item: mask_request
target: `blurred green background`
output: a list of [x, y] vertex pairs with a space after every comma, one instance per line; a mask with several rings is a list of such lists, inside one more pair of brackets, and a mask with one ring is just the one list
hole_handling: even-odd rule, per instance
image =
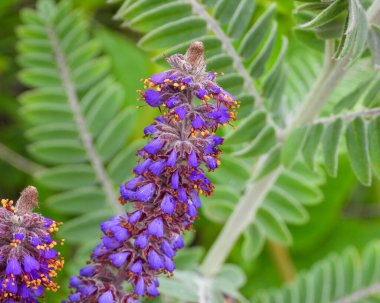
[[[322, 203], [309, 208], [310, 221], [304, 225], [291, 227], [291, 231], [294, 236], [294, 244], [290, 249], [285, 249], [273, 243], [267, 244], [260, 257], [250, 263], [241, 260], [240, 246], [238, 244], [230, 256], [229, 261], [237, 263], [246, 271], [248, 282], [241, 292], [249, 298], [256, 289], [280, 285], [286, 280], [292, 279], [294, 272], [309, 268], [315, 262], [323, 258], [331, 251], [340, 251], [348, 245], [352, 244], [360, 248], [372, 239], [380, 236], [380, 183], [377, 179], [369, 189], [357, 183], [345, 155], [341, 155], [338, 177], [333, 179], [325, 176], [321, 189], [324, 197]], [[26, 130], [26, 126], [20, 117], [18, 95], [26, 89], [18, 80], [17, 46], [16, 29], [20, 23], [19, 12], [23, 7], [34, 7], [35, 1], [0, 0], [0, 153], [0, 197], [16, 199], [20, 191], [28, 184], [38, 185], [40, 193], [40, 210], [45, 216], [66, 222], [70, 217], [61, 214], [48, 207], [43, 202], [52, 194], [48, 189], [34, 183], [33, 178], [27, 173], [10, 164], [10, 154], [5, 150], [4, 145], [18, 154], [28, 158], [27, 141], [23, 134]], [[75, 6], [91, 18], [91, 27], [93, 35], [99, 38], [103, 45], [105, 51], [112, 59], [112, 70], [114, 77], [121, 82], [126, 92], [126, 104], [132, 108], [136, 106], [137, 90], [142, 87], [140, 79], [164, 68], [151, 63], [151, 55], [144, 52], [137, 47], [138, 34], [121, 28], [112, 18], [116, 10], [116, 6], [105, 4], [103, 0], [74, 0]], [[62, 252], [68, 263], [66, 271], [60, 277], [63, 289], [57, 294], [48, 296], [47, 302], [58, 302], [67, 292], [66, 282], [69, 274], [77, 271], [79, 265], [83, 265], [84, 259], [75, 244], [68, 242]], [[288, 36], [291, 46], [294, 39], [292, 32], [293, 21], [292, 16], [292, 0], [260, 0], [259, 7], [264, 8], [277, 1], [277, 18], [281, 25], [280, 29]], [[191, 245], [208, 249], [221, 228], [220, 224], [213, 223], [204, 217], [195, 224], [196, 235]], [[143, 112], [139, 109], [128, 144], [134, 144], [142, 135], [142, 130], [157, 113], [153, 110]], [[285, 265], [279, 265], [279, 260], [285, 260]], [[277, 252], [285, 254], [278, 258]], [[132, 166], [135, 159], [131, 158]], [[69, 262], [75, 258], [75, 262]]]

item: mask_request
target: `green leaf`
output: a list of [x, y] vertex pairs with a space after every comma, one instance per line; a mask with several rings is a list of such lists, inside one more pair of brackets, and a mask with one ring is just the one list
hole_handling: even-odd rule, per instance
[[105, 207], [106, 198], [103, 192], [99, 189], [95, 187], [83, 187], [85, 188], [80, 188], [54, 195], [50, 197], [46, 200], [47, 205], [57, 211], [61, 213], [70, 214], [83, 214], [88, 213], [96, 209], [101, 209]]
[[29, 146], [29, 150], [32, 155], [43, 163], [52, 164], [60, 164], [81, 163], [86, 159], [86, 155], [85, 151], [78, 140], [53, 139], [55, 140], [47, 140], [39, 141]]
[[218, 0], [218, 1], [215, 8], [215, 13], [214, 11], [215, 16], [220, 22], [222, 24], [229, 23], [235, 11], [236, 11], [239, 4], [238, 1], [222, 0]]
[[377, 117], [370, 122], [368, 128], [368, 144], [371, 163], [371, 166], [375, 174], [380, 178], [380, 117]]
[[149, 10], [147, 10], [141, 14], [138, 15], [134, 18], [128, 19], [127, 24], [132, 27], [140, 31], [147, 32], [155, 29], [163, 24], [178, 20], [188, 16], [191, 14], [191, 7], [189, 4], [177, 2], [169, 2]]
[[260, 18], [244, 37], [241, 43], [238, 51], [244, 59], [248, 59], [256, 52], [263, 41], [264, 41], [266, 34], [270, 28], [273, 17], [275, 13], [275, 5], [272, 5]]
[[308, 128], [306, 127], [301, 127], [303, 128], [298, 128], [291, 132], [287, 138], [286, 139], [283, 149], [282, 148], [281, 161], [285, 167], [291, 167], [295, 162], [297, 158], [299, 153], [302, 148], [308, 133]]
[[337, 119], [337, 120], [328, 125], [323, 135], [322, 142], [324, 159], [326, 170], [329, 175], [334, 177], [337, 175], [338, 159], [339, 146], [343, 129], [343, 122], [341, 119]]
[[288, 230], [281, 217], [277, 213], [273, 213], [262, 207], [258, 210], [256, 219], [256, 223], [272, 241], [287, 245], [291, 243], [291, 236]]
[[204, 254], [204, 248], [202, 247], [190, 247], [192, 248], [187, 248], [180, 251], [179, 251], [177, 255], [175, 256], [174, 261], [177, 267], [182, 270], [192, 270], [196, 268], [199, 264], [200, 259], [201, 259]]
[[250, 144], [245, 148], [239, 151], [232, 153], [237, 156], [248, 157], [252, 157], [260, 155], [268, 151], [274, 146], [275, 146], [277, 142], [274, 129], [270, 126], [266, 126]]
[[265, 242], [265, 238], [262, 231], [261, 231], [257, 225], [252, 224], [244, 231], [243, 235], [242, 254], [244, 260], [248, 262], [249, 262], [256, 258], [262, 250]]
[[56, 189], [72, 189], [80, 187], [84, 187], [92, 185], [96, 182], [96, 177], [92, 168], [88, 165], [68, 165], [64, 166], [59, 166], [40, 172], [36, 175], [36, 179], [43, 184], [49, 187]]
[[256, 4], [256, 0], [241, 0], [231, 19], [229, 19], [228, 27], [227, 32], [229, 36], [235, 39], [237, 39], [241, 37], [249, 25], [250, 20], [253, 13], [255, 9]]
[[99, 224], [109, 219], [113, 214], [110, 210], [106, 209], [102, 209], [97, 211], [91, 212], [75, 218], [65, 223], [61, 228], [59, 233], [61, 237], [65, 238], [68, 242], [80, 244], [89, 240], [100, 237], [101, 233], [99, 228]]
[[264, 112], [260, 111], [256, 111], [251, 113], [248, 117], [241, 121], [236, 129], [228, 134], [225, 138], [225, 143], [226, 145], [243, 143], [249, 141], [253, 139], [257, 136], [264, 126], [266, 121], [266, 116]]
[[371, 183], [371, 173], [369, 161], [368, 140], [365, 122], [364, 122], [362, 118], [356, 118], [347, 126], [346, 135], [346, 140], [348, 155], [352, 168], [359, 181], [363, 184], [369, 186]]
[[379, 26], [375, 24], [371, 24], [368, 41], [369, 47], [371, 51], [372, 55], [373, 62], [375, 69], [379, 69], [380, 65], [380, 28]]
[[360, 101], [363, 94], [366, 90], [371, 81], [367, 80], [362, 82], [355, 88], [355, 89], [346, 95], [341, 99], [338, 102], [335, 106], [333, 110], [334, 113], [338, 113], [346, 109], [352, 109], [356, 103]]
[[206, 22], [202, 18], [194, 17], [189, 17], [168, 23], [151, 31], [140, 40], [139, 45], [143, 48], [148, 50], [164, 48], [173, 46], [184, 41], [184, 40], [189, 41], [192, 39], [198, 38], [206, 34]]
[[278, 167], [281, 163], [281, 155], [282, 149], [281, 145], [278, 145], [272, 149], [268, 154], [268, 156], [265, 160], [260, 170], [257, 174], [256, 180], [258, 180], [265, 176], [271, 172]]
[[318, 124], [311, 126], [302, 149], [303, 156], [306, 162], [311, 168], [315, 169], [315, 156], [323, 134], [324, 126], [322, 123], [318, 123]]
[[300, 24], [300, 28], [313, 28], [321, 26], [327, 23], [336, 18], [339, 14], [343, 12], [347, 5], [345, 0], [337, 0], [333, 2], [324, 10], [313, 19], [310, 21], [301, 25]]

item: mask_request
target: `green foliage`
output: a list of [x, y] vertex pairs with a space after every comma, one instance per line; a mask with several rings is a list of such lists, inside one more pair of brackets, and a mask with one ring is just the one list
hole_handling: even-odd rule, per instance
[[[163, 56], [186, 51], [190, 41], [201, 40], [205, 46], [208, 69], [218, 72], [217, 82], [242, 102], [234, 129], [227, 128], [219, 134], [225, 136], [224, 151], [219, 171], [209, 176], [216, 186], [214, 195], [203, 200], [203, 218], [196, 227], [197, 235], [188, 233], [186, 243], [199, 245], [184, 250], [175, 257], [178, 270], [172, 279], [162, 278], [160, 289], [165, 302], [226, 302], [226, 296], [240, 302], [246, 302], [240, 291], [256, 302], [334, 302], [379, 283], [378, 260], [380, 246], [378, 242], [370, 243], [361, 254], [352, 247], [339, 256], [335, 254], [315, 265], [310, 272], [297, 275], [296, 282], [280, 289], [256, 290], [281, 284], [266, 245], [267, 240], [290, 247], [290, 253], [297, 268], [307, 267], [326, 253], [353, 244], [360, 246], [378, 236], [378, 206], [380, 167], [380, 79], [378, 73], [380, 62], [380, 28], [375, 16], [378, 9], [377, 1], [339, 0], [268, 1], [260, 0], [168, 0], [109, 0], [112, 6], [96, 1], [62, 1], [57, 5], [47, 0], [38, 2], [36, 11], [27, 7], [18, 14], [16, 9], [26, 4], [7, 0], [0, 3], [4, 39], [0, 43], [0, 140], [22, 154], [27, 150], [37, 165], [33, 165], [27, 182], [25, 175], [11, 168], [12, 163], [0, 144], [0, 167], [7, 174], [0, 177], [0, 193], [16, 193], [25, 182], [38, 183], [42, 189], [42, 211], [57, 212], [49, 217], [63, 216], [65, 223], [61, 233], [69, 243], [68, 251], [75, 251], [74, 255], [68, 254], [67, 272], [74, 275], [87, 258], [99, 235], [98, 224], [115, 213], [117, 186], [128, 178], [134, 165], [135, 151], [142, 146], [142, 128], [156, 115], [154, 111], [135, 109], [136, 90], [142, 86], [138, 80], [162, 68], [147, 62], [147, 56], [138, 47], [148, 51], [154, 62], [166, 66]], [[249, 197], [254, 207], [246, 210], [248, 220], [238, 239], [229, 238], [225, 241], [237, 241], [228, 260], [236, 265], [225, 265], [212, 277], [204, 277], [198, 270], [206, 249], [215, 241], [221, 224], [226, 224], [245, 196], [247, 187], [277, 174], [262, 198]], [[111, 23], [113, 8], [119, 8], [116, 16], [128, 30], [120, 34]], [[17, 27], [19, 71], [12, 51], [15, 40], [14, 29], [19, 23], [23, 23]], [[294, 122], [305, 112], [308, 120], [300, 125]], [[29, 90], [15, 82], [16, 73]], [[47, 298], [47, 302], [60, 302], [59, 296]], [[376, 302], [378, 297], [364, 297], [365, 302]], [[313, 113], [304, 110], [305, 105], [313, 105]], [[26, 148], [21, 131], [30, 143]], [[356, 184], [356, 180], [368, 187], [364, 188]], [[294, 5], [294, 16], [289, 15]], [[13, 101], [18, 97], [20, 106]]]
[[357, 302], [357, 299], [363, 299], [359, 302], [376, 302], [377, 296], [376, 288], [380, 279], [377, 265], [379, 261], [380, 253], [380, 243], [376, 241], [367, 245], [361, 254], [353, 247], [347, 248], [341, 255], [333, 254], [313, 266], [310, 271], [300, 274], [296, 281], [281, 289], [275, 290], [268, 292], [260, 292], [254, 295], [251, 301], [255, 303], [286, 302], [296, 303], [299, 302], [316, 302], [320, 303], [337, 302]]

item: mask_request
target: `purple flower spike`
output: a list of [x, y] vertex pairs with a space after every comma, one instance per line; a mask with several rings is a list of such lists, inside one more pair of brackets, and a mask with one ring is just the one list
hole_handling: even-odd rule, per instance
[[113, 302], [140, 303], [139, 297], [155, 297], [159, 295], [157, 275], [171, 273], [176, 269], [173, 259], [179, 249], [184, 248], [183, 232], [191, 228], [198, 215], [201, 204], [200, 194], [211, 195], [215, 187], [206, 176], [204, 169], [212, 171], [218, 167], [223, 139], [215, 134], [221, 124], [228, 124], [236, 116], [233, 112], [238, 106], [231, 106], [236, 102], [232, 96], [217, 85], [215, 78], [216, 73], [206, 73], [202, 43], [194, 42], [185, 55], [174, 55], [166, 59], [171, 66], [168, 71], [154, 75], [144, 82], [149, 89], [139, 93], [151, 107], [160, 107], [161, 116], [155, 118], [153, 122], [143, 130], [150, 140], [143, 149], [138, 150], [139, 164], [134, 169], [135, 177], [120, 187], [121, 202], [130, 204], [127, 209], [134, 209], [100, 224], [104, 235], [101, 242], [92, 253], [92, 264], [96, 271], [92, 277], [82, 271], [83, 275], [71, 280], [71, 285], [78, 296], [69, 298], [69, 302], [94, 303], [109, 303]]

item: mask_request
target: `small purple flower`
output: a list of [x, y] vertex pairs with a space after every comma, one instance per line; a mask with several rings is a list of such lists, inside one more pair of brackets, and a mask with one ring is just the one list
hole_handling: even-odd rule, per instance
[[167, 271], [172, 272], [176, 269], [176, 267], [173, 261], [169, 258], [165, 256], [164, 257], [164, 266]]
[[99, 298], [98, 303], [113, 303], [115, 302], [114, 299], [112, 292], [109, 289], [108, 291], [102, 294]]
[[29, 273], [33, 271], [34, 270], [38, 270], [40, 267], [40, 263], [33, 257], [29, 255], [26, 255], [24, 258], [23, 263], [24, 267], [24, 271], [27, 273]]
[[197, 168], [199, 166], [196, 154], [194, 151], [191, 151], [190, 156], [189, 154], [188, 162], [190, 167]]
[[177, 106], [175, 105], [181, 101], [176, 97], [171, 97], [166, 103], [167, 107], [170, 109], [175, 108], [173, 107]]
[[210, 170], [215, 170], [218, 166], [217, 161], [214, 157], [208, 156], [205, 157], [206, 165]]
[[135, 246], [142, 249], [145, 249], [147, 245], [148, 241], [148, 236], [145, 234], [140, 234], [136, 239], [134, 243]]
[[146, 202], [150, 201], [153, 195], [155, 190], [155, 186], [153, 183], [149, 183], [149, 184], [143, 186], [139, 188], [136, 192], [136, 198], [137, 200], [142, 202]]
[[144, 148], [146, 152], [152, 155], [156, 154], [162, 149], [164, 142], [163, 140], [159, 139], [155, 139], [147, 144]]
[[129, 223], [134, 224], [141, 218], [142, 214], [142, 212], [141, 211], [138, 211], [134, 212], [134, 213], [130, 215], [129, 220], [128, 218]]
[[171, 245], [168, 241], [164, 240], [161, 245], [161, 250], [167, 257], [172, 258], [175, 256], [175, 252]]
[[155, 284], [150, 284], [147, 288], [147, 292], [150, 296], [155, 297], [159, 296], [159, 293], [157, 288]]
[[70, 279], [70, 287], [76, 287], [84, 283], [83, 282], [80, 278], [79, 278], [76, 276], [72, 276]]
[[151, 159], [148, 159], [138, 165], [134, 168], [135, 173], [139, 175], [142, 175], [153, 162]]
[[174, 148], [171, 152], [167, 162], [167, 166], [172, 167], [176, 164], [177, 160], [177, 152]]
[[85, 267], [80, 270], [80, 275], [86, 277], [90, 277], [94, 275], [95, 273], [95, 269], [94, 267], [90, 265]]
[[130, 253], [128, 252], [121, 252], [119, 253], [115, 253], [110, 255], [109, 258], [112, 262], [114, 266], [119, 267], [124, 264], [126, 260]]
[[157, 129], [154, 127], [156, 126], [150, 125], [144, 128], [144, 134], [146, 135], [150, 135], [155, 133], [156, 131], [157, 133]]
[[197, 114], [193, 120], [192, 123], [192, 125], [194, 129], [198, 129], [206, 127], [205, 121], [203, 120], [201, 116]]
[[180, 120], [184, 120], [185, 116], [186, 118], [187, 111], [185, 106], [182, 106], [178, 107], [174, 109], [174, 113], [177, 114], [180, 119]]
[[148, 89], [150, 90], [146, 90], [144, 97], [147, 104], [151, 106], [152, 107], [157, 107], [161, 105], [162, 101], [162, 99], [160, 93], [154, 90]]
[[141, 277], [140, 277], [137, 282], [135, 286], [134, 293], [138, 295], [143, 296], [145, 291], [145, 286], [144, 279]]
[[187, 202], [188, 199], [187, 198], [186, 190], [182, 187], [181, 186], [178, 190], [178, 197], [177, 197], [180, 202]]
[[155, 219], [149, 224], [148, 229], [149, 234], [150, 234], [159, 238], [163, 237], [164, 233], [164, 230], [163, 221], [161, 217], [159, 217]]
[[166, 165], [166, 161], [165, 160], [162, 160], [158, 161], [149, 166], [149, 171], [151, 171], [154, 175], [158, 176], [159, 175], [163, 172]]
[[174, 172], [171, 179], [171, 184], [173, 189], [178, 189], [179, 185], [179, 175], [178, 170]]
[[209, 93], [204, 89], [200, 89], [196, 91], [196, 94], [197, 98], [201, 99], [205, 98], [203, 97], [205, 96]]
[[141, 275], [142, 271], [142, 262], [143, 261], [139, 260], [137, 261], [130, 267], [130, 271], [138, 275]]
[[165, 79], [169, 78], [168, 77], [168, 74], [165, 72], [161, 73], [160, 73], [152, 75], [150, 78], [151, 81], [156, 84], [160, 84], [164, 83]]
[[164, 263], [162, 257], [153, 249], [151, 249], [148, 254], [148, 261], [151, 269], [156, 270], [158, 270], [164, 267]]
[[175, 207], [175, 201], [173, 197], [169, 194], [165, 194], [164, 198], [163, 199], [161, 204], [161, 208], [163, 212], [169, 214], [173, 214]]
[[179, 249], [183, 248], [185, 244], [184, 245], [183, 237], [180, 235], [178, 235], [175, 239], [173, 243], [173, 248], [178, 249]]
[[22, 269], [20, 264], [18, 260], [17, 259], [13, 257], [14, 258], [9, 259], [6, 267], [6, 271], [5, 271], [7, 275], [13, 274], [14, 275], [19, 275], [22, 273]]

